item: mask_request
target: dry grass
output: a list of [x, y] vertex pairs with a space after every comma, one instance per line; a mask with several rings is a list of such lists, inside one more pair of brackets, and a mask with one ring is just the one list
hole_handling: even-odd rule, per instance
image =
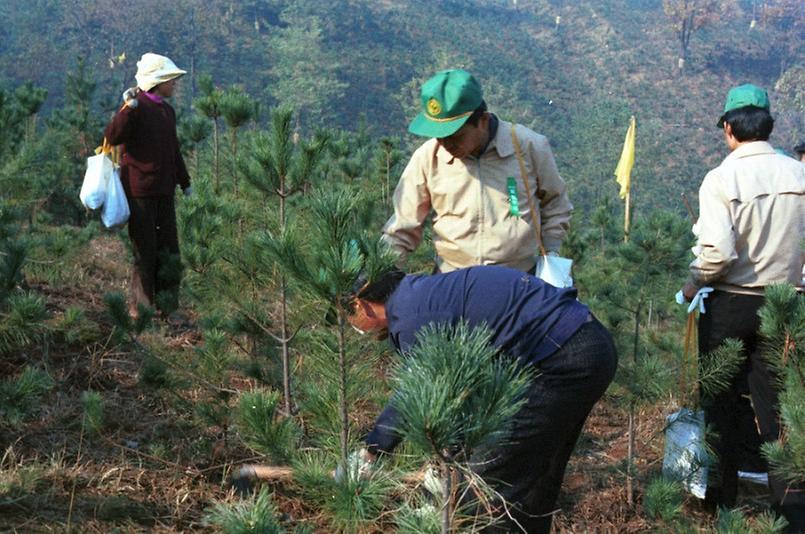
[[[57, 385], [33, 418], [18, 428], [0, 428], [0, 532], [66, 532], [69, 526], [79, 532], [200, 532], [212, 530], [203, 523], [205, 511], [216, 502], [236, 500], [226, 481], [239, 463], [255, 461], [254, 453], [230, 440], [225, 447], [218, 428], [201, 426], [179, 402], [192, 406], [210, 395], [187, 377], [175, 372], [176, 387], [151, 390], [137, 380], [144, 354], [112, 342], [110, 326], [103, 311], [103, 293], [124, 287], [127, 271], [120, 241], [108, 235], [93, 241], [80, 267], [92, 273], [79, 278], [87, 283], [79, 287], [54, 287], [40, 282], [34, 288], [46, 297], [49, 310], [55, 317], [71, 306], [85, 309], [86, 317], [98, 324], [100, 336], [89, 345], [50, 344], [47, 355], [34, 348], [0, 361], [0, 375], [15, 375], [26, 364], [45, 365]], [[640, 482], [636, 490], [634, 508], [627, 505], [623, 470], [626, 453], [626, 413], [603, 401], [595, 407], [567, 471], [555, 522], [558, 532], [633, 532], [651, 529], [642, 512]], [[666, 408], [658, 407], [639, 413], [637, 457], [639, 480], [644, 482], [661, 468], [662, 428]], [[192, 361], [194, 348], [202, 340], [197, 330], [160, 325], [141, 340], [182, 365]], [[284, 518], [292, 523], [301, 520], [322, 532], [328, 532], [326, 517], [301, 500], [291, 488], [279, 482], [272, 487]], [[99, 435], [82, 435], [80, 394], [88, 389], [101, 393], [104, 405], [104, 427]], [[741, 504], [751, 511], [764, 509], [765, 493], [751, 488], [743, 492]], [[685, 509], [705, 529], [713, 520], [693, 501]], [[253, 382], [240, 376], [230, 382], [236, 389], [249, 389]], [[362, 427], [368, 425], [369, 405], [355, 421]]]

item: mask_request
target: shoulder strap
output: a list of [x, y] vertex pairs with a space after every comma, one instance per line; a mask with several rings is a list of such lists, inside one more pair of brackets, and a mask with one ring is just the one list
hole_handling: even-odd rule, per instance
[[[540, 255], [545, 256], [546, 254], [541, 237], [540, 219], [534, 204], [534, 198], [531, 192], [522, 152], [519, 141], [515, 131], [515, 124], [512, 124], [511, 131], [512, 140], [515, 152], [519, 163], [521, 178], [524, 184], [528, 200], [529, 208], [532, 218], [532, 222], [535, 232]], [[535, 176], [537, 191], [539, 190], [539, 179]]]

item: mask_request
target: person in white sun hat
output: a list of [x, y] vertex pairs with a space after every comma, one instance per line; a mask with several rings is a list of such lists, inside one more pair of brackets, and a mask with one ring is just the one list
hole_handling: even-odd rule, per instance
[[177, 67], [171, 59], [154, 53], [145, 53], [137, 64], [137, 87], [127, 90], [123, 96], [125, 103], [105, 129], [106, 140], [112, 145], [121, 145], [121, 180], [127, 196], [131, 213], [128, 226], [128, 231], [134, 254], [134, 262], [131, 279], [129, 312], [134, 318], [138, 315], [140, 306], [156, 308], [167, 318], [178, 306], [178, 291], [181, 275], [174, 197], [176, 186], [180, 186], [186, 196], [192, 194], [189, 175], [180, 150], [177, 136], [175, 111], [165, 100], [174, 94], [176, 80], [187, 72]]

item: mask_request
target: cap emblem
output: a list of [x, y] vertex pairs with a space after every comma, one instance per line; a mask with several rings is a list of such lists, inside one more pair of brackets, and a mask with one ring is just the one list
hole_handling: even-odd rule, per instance
[[436, 116], [440, 114], [442, 110], [442, 108], [440, 104], [435, 98], [431, 98], [427, 103], [427, 110], [428, 114], [432, 116]]

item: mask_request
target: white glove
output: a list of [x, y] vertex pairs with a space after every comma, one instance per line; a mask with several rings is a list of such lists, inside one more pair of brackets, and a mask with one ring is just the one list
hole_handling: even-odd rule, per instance
[[[696, 308], [698, 306], [700, 314], [706, 313], [705, 310], [704, 301], [714, 289], [706, 286], [701, 288], [700, 288], [689, 304], [687, 311], [688, 314], [692, 313]], [[681, 289], [675, 296], [676, 302], [681, 305], [685, 303], [685, 298]]]
[[183, 189], [183, 193], [185, 197], [191, 197], [193, 194], [193, 190], [192, 186], [188, 186], [187, 188]]
[[126, 105], [131, 108], [137, 107], [137, 102], [136, 97], [139, 91], [137, 87], [131, 87], [125, 91], [122, 95], [123, 100]]
[[[357, 451], [353, 451], [348, 457], [347, 462], [348, 475], [352, 480], [364, 479], [368, 478], [374, 466], [373, 462], [368, 459], [368, 451], [364, 448]], [[344, 466], [338, 465], [333, 474], [335, 481], [339, 483], [344, 482], [345, 473]]]
[[439, 500], [444, 496], [444, 489], [443, 484], [435, 470], [429, 466], [426, 470], [423, 479], [423, 487]]

